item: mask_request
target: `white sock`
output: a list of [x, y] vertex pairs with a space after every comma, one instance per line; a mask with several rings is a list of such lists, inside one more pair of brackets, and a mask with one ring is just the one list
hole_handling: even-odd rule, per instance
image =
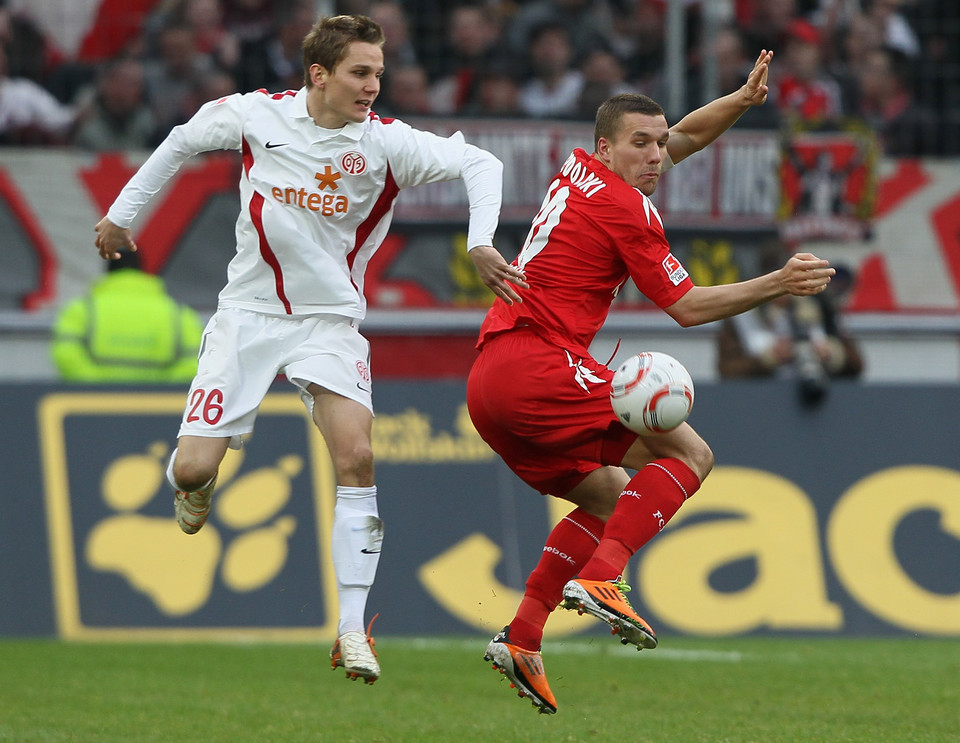
[[175, 480], [173, 472], [174, 464], [178, 450], [178, 448], [174, 448], [169, 460], [166, 470], [166, 477], [168, 481], [175, 490], [180, 490], [180, 489]]
[[338, 486], [331, 541], [332, 558], [337, 581], [340, 612], [337, 635], [350, 631], [365, 631], [364, 618], [367, 597], [376, 575], [383, 535], [383, 523], [378, 516], [376, 485], [366, 488]]

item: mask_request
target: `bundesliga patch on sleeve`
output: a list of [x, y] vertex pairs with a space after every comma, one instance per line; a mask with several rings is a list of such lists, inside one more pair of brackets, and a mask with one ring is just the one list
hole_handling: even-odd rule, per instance
[[688, 274], [686, 270], [682, 265], [671, 253], [663, 260], [662, 265], [669, 279], [675, 287], [677, 286], [687, 278]]

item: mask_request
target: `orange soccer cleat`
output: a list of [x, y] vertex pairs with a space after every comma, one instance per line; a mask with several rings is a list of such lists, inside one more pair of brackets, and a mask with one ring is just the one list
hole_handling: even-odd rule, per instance
[[527, 650], [509, 643], [509, 625], [495, 636], [488, 645], [484, 656], [485, 660], [492, 662], [494, 668], [509, 679], [511, 688], [516, 688], [520, 697], [529, 697], [540, 713], [553, 714], [557, 712], [557, 703], [547, 681], [540, 652]]
[[581, 614], [585, 612], [604, 621], [611, 626], [613, 634], [619, 635], [623, 644], [634, 644], [639, 649], [654, 649], [658, 643], [655, 633], [648, 623], [637, 614], [627, 600], [625, 594], [631, 588], [619, 578], [615, 581], [595, 581], [580, 579], [571, 580], [564, 586], [562, 608], [577, 610]]

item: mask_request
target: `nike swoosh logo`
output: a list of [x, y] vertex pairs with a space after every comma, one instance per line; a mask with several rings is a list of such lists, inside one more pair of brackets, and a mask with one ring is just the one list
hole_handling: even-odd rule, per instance
[[377, 550], [361, 549], [361, 553], [366, 554], [378, 554], [382, 551], [378, 549]]
[[365, 393], [369, 393], [372, 391], [368, 388], [364, 387], [359, 383], [357, 383], [357, 387], [363, 392]]
[[268, 149], [272, 149], [278, 147], [286, 146], [289, 143], [276, 143], [268, 141], [264, 146]]

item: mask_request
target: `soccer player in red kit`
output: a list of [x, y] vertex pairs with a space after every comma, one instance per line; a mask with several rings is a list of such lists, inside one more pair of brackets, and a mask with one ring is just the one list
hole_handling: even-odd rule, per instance
[[714, 465], [711, 449], [687, 423], [664, 435], [641, 436], [624, 428], [608, 403], [612, 371], [590, 356], [589, 346], [606, 318], [612, 300], [628, 279], [684, 328], [735, 315], [784, 294], [807, 295], [823, 291], [834, 271], [826, 261], [805, 253], [794, 255], [778, 270], [750, 280], [723, 286], [695, 287], [681, 263], [671, 254], [660, 214], [650, 199], [664, 166], [679, 161], [713, 141], [747, 109], [766, 100], [766, 72], [772, 55], [764, 52], [742, 89], [689, 114], [669, 130], [661, 106], [643, 95], [619, 95], [605, 102], [597, 111], [594, 154], [575, 149], [552, 182], [516, 262], [529, 287], [517, 291], [523, 301], [511, 304], [499, 298], [484, 319], [478, 344], [480, 352], [468, 379], [467, 398], [470, 414], [479, 433], [521, 479], [540, 492], [568, 500], [577, 507], [552, 530], [514, 619], [488, 644], [486, 656], [541, 712], [552, 713], [558, 708], [545, 676], [539, 650], [545, 622], [557, 604], [584, 611], [609, 623], [622, 640], [646, 649], [657, 646], [655, 633], [627, 602], [620, 578], [630, 557], [660, 530], [696, 490]]

